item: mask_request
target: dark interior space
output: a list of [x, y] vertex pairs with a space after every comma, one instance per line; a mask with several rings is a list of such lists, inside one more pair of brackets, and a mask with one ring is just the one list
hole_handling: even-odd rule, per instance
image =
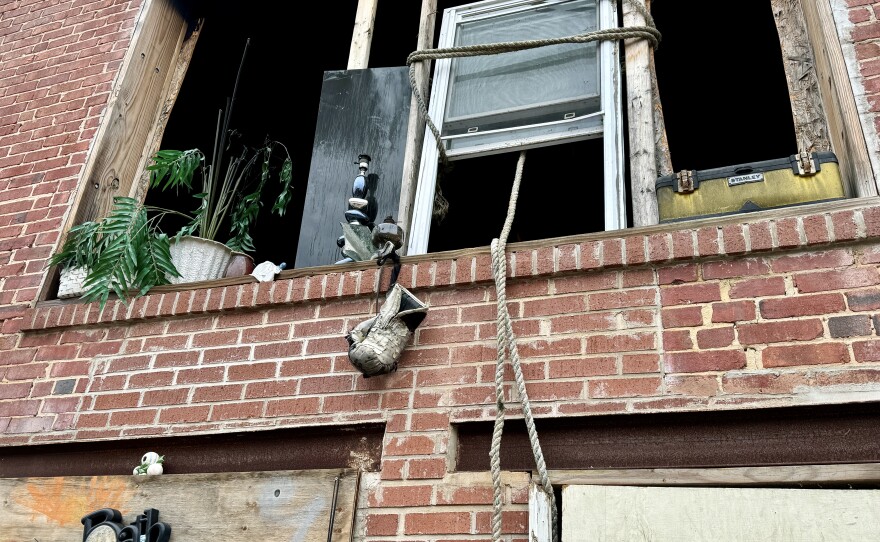
[[408, 55], [416, 49], [420, 22], [421, 1], [399, 1], [397, 2], [378, 2], [370, 51], [369, 68], [405, 66]]
[[734, 5], [701, 1], [698, 9], [688, 9], [681, 2], [665, 1], [653, 2], [650, 8], [663, 38], [655, 54], [658, 86], [662, 103], [674, 171], [713, 168], [784, 157], [797, 152], [794, 128], [780, 45], [769, 1], [740, 1]]
[[[604, 230], [603, 181], [603, 146], [601, 138], [527, 150], [515, 217], [508, 242], [528, 241]], [[453, 161], [449, 170], [440, 176], [442, 192], [449, 202], [449, 212], [442, 221], [433, 223], [429, 243], [429, 252], [490, 245], [492, 239], [499, 236], [505, 220], [519, 152], [513, 152]]]
[[[284, 144], [290, 152], [293, 168], [293, 196], [285, 216], [281, 218], [269, 213], [277, 191], [270, 185], [260, 214], [252, 230], [256, 252], [252, 255], [257, 263], [267, 260], [293, 264], [303, 208], [324, 71], [346, 69], [358, 0], [343, 0], [310, 4], [307, 25], [299, 5], [291, 3], [273, 3], [265, 9], [255, 9], [252, 4], [231, 0], [190, 0], [179, 2], [192, 20], [202, 17], [205, 22], [189, 67], [163, 137], [161, 148], [182, 150], [197, 147], [209, 156], [213, 146], [218, 110], [225, 107], [227, 97], [231, 95], [245, 42], [251, 40], [241, 77], [230, 126], [242, 134], [243, 142], [257, 147], [268, 137]], [[188, 194], [150, 190], [146, 199], [147, 204], [193, 212], [198, 202]], [[162, 230], [173, 234], [183, 223], [182, 219], [166, 219]], [[226, 242], [227, 227], [218, 241]]]

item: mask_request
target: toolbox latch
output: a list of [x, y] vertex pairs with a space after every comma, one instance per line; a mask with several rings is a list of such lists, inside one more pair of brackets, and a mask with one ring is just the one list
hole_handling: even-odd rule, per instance
[[805, 151], [802, 151], [791, 157], [792, 168], [795, 173], [800, 176], [811, 176], [817, 174], [820, 169], [819, 162], [813, 153], [809, 153]]
[[695, 174], [695, 170], [683, 170], [676, 173], [677, 185], [677, 193], [688, 193], [693, 192], [695, 188], [694, 184]]

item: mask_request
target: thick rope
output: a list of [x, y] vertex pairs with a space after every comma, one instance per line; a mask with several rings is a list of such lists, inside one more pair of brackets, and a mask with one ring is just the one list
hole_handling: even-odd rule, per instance
[[500, 451], [504, 422], [505, 409], [504, 396], [504, 362], [506, 350], [510, 358], [520, 402], [522, 406], [529, 439], [536, 463], [540, 485], [549, 498], [551, 504], [552, 516], [553, 540], [558, 540], [557, 507], [552, 486], [550, 482], [531, 410], [511, 320], [507, 307], [506, 290], [506, 242], [513, 223], [526, 154], [523, 150], [519, 157], [505, 221], [500, 237], [493, 240], [491, 244], [492, 266], [497, 295], [497, 362], [495, 376], [496, 402], [497, 410], [490, 452], [491, 471], [493, 483], [493, 506], [492, 527], [493, 541], [497, 542], [501, 540], [502, 515], [502, 497]]
[[[491, 473], [493, 484], [492, 538], [494, 542], [500, 542], [502, 523], [502, 494], [500, 452], [505, 417], [504, 386], [504, 366], [505, 352], [509, 355], [531, 446], [535, 458], [540, 486], [550, 500], [552, 517], [552, 534], [554, 542], [559, 540], [557, 505], [536, 430], [520, 362], [516, 340], [506, 302], [506, 244], [514, 218], [526, 153], [522, 151], [519, 157], [505, 221], [501, 234], [491, 242], [492, 268], [497, 294], [497, 360], [495, 376], [496, 404], [497, 409], [490, 452]], [[417, 62], [436, 59], [491, 55], [567, 43], [586, 43], [598, 41], [615, 41], [625, 39], [646, 39], [656, 49], [661, 37], [651, 16], [640, 0], [624, 0], [645, 18], [646, 25], [608, 29], [559, 38], [506, 42], [435, 49], [418, 50], [410, 54], [407, 60], [410, 83], [420, 116], [424, 119], [434, 138], [444, 168], [448, 166], [448, 157], [442, 142], [440, 132], [428, 113], [427, 105], [418, 89], [415, 66]], [[434, 217], [443, 218], [449, 203], [443, 198], [438, 179], [435, 190]]]
[[[442, 165], [446, 168], [449, 162], [445, 147], [442, 143], [440, 131], [429, 115], [427, 105], [418, 88], [415, 65], [419, 62], [440, 59], [501, 54], [547, 46], [570, 43], [587, 43], [599, 41], [614, 41], [626, 39], [647, 39], [653, 48], [657, 47], [662, 36], [656, 28], [653, 17], [639, 0], [624, 0], [643, 16], [646, 22], [646, 26], [638, 26], [604, 29], [570, 36], [544, 39], [503, 42], [443, 48], [418, 50], [411, 53], [407, 59], [411, 89], [416, 100], [420, 116], [424, 119], [435, 140]], [[440, 220], [444, 217], [448, 209], [448, 201], [443, 197], [438, 178], [436, 183], [433, 215]]]

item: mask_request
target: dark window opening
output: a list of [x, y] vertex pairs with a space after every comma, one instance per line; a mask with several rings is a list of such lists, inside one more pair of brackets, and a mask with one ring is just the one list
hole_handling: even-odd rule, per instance
[[[418, 43], [421, 7], [421, 1], [408, 1], [406, 2], [379, 2], [376, 13], [368, 66], [372, 68], [405, 66], [408, 55], [415, 50]], [[438, 16], [437, 25], [441, 24]]]
[[[358, 0], [345, 0], [312, 4], [307, 17], [297, 4], [274, 4], [266, 9], [256, 9], [246, 2], [197, 0], [182, 3], [192, 18], [204, 17], [205, 22], [163, 137], [161, 148], [182, 150], [197, 147], [210, 157], [213, 144], [218, 110], [225, 107], [226, 98], [231, 94], [246, 38], [252, 39], [240, 82], [230, 127], [242, 133], [245, 141], [256, 147], [267, 137], [285, 143], [291, 155], [293, 166], [293, 198], [283, 219], [270, 213], [276, 191], [269, 192], [251, 233], [257, 251], [252, 255], [256, 263], [268, 260], [293, 267], [304, 203], [324, 71], [346, 69]], [[146, 204], [192, 212], [199, 202], [188, 195], [149, 190]], [[167, 217], [162, 230], [174, 234], [183, 224], [183, 220]], [[228, 240], [228, 228], [221, 228], [220, 243]]]
[[713, 168], [784, 157], [798, 152], [781, 50], [770, 4], [766, 2], [740, 2], [732, 9], [709, 9], [713, 4], [701, 5], [701, 9], [685, 9], [673, 2], [658, 2], [652, 6], [652, 14], [663, 37], [655, 56], [657, 77], [674, 171]]
[[[508, 242], [528, 241], [604, 230], [603, 169], [603, 146], [601, 138], [528, 150], [520, 190], [515, 217]], [[449, 212], [443, 220], [432, 224], [429, 245], [429, 252], [484, 246], [490, 245], [492, 239], [499, 236], [505, 220], [519, 152], [514, 152], [453, 161], [450, 170], [440, 177], [441, 188], [449, 203]]]

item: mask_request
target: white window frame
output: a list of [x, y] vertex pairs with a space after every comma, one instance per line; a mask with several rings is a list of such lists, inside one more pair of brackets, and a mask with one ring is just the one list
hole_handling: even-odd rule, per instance
[[[578, 132], [574, 135], [562, 134], [515, 139], [487, 148], [447, 152], [450, 159], [470, 157], [603, 137], [604, 169], [603, 191], [606, 231], [626, 228], [625, 188], [623, 173], [623, 142], [620, 66], [617, 41], [600, 41], [599, 45], [599, 82], [601, 111], [594, 114], [602, 118], [601, 129]], [[422, 151], [407, 251], [409, 255], [423, 254], [427, 252], [439, 159], [439, 153], [433, 136], [426, 130]], [[444, 12], [438, 47], [449, 47], [453, 45], [456, 25], [462, 13], [469, 10], [490, 8], [505, 13], [518, 9], [537, 7], [534, 0], [486, 0], [486, 1], [448, 9]], [[440, 59], [436, 62], [428, 114], [442, 131], [452, 59]], [[618, 27], [616, 0], [597, 0], [599, 29]], [[584, 169], [584, 182], [589, 182], [590, 167]]]

